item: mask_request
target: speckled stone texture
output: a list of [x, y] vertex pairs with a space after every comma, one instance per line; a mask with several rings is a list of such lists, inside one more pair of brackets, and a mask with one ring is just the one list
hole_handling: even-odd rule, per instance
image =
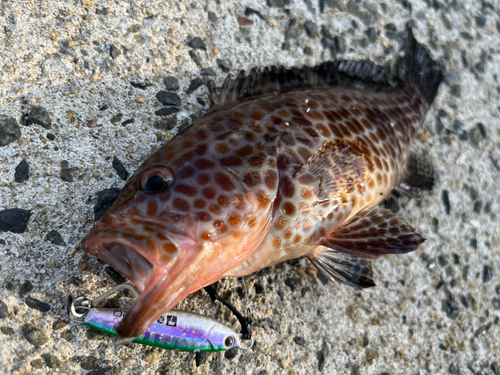
[[[499, 374], [500, 258], [498, 225], [500, 168], [499, 125], [500, 24], [498, 4], [491, 2], [310, 0], [142, 2], [79, 0], [80, 1], [0, 2], [0, 126], [8, 126], [0, 150], [0, 218], [4, 232], [0, 232], [0, 374], [105, 374], [315, 374]], [[194, 354], [169, 352], [133, 344], [114, 348], [110, 338], [69, 322], [65, 308], [68, 294], [96, 297], [121, 279], [97, 260], [82, 253], [80, 241], [92, 226], [102, 207], [124, 183], [125, 172], [132, 173], [142, 160], [177, 132], [177, 128], [208, 111], [206, 80], [212, 77], [220, 87], [227, 74], [257, 66], [280, 65], [292, 66], [313, 65], [335, 58], [368, 59], [383, 64], [395, 61], [407, 20], [414, 19], [414, 35], [446, 66], [447, 75], [413, 147], [429, 156], [439, 175], [438, 185], [420, 201], [392, 195], [385, 204], [412, 225], [427, 240], [416, 253], [382, 258], [374, 264], [377, 287], [359, 292], [345, 286], [325, 284], [305, 258], [279, 265], [242, 279], [220, 281], [218, 291], [244, 312], [249, 307], [254, 319], [255, 346], [251, 350], [213, 354], [196, 362]], [[177, 307], [210, 315], [239, 330], [237, 320], [199, 291], [185, 300]], [[16, 169], [24, 159], [29, 167], [29, 178], [15, 179]], [[129, 303], [126, 297], [116, 296], [108, 304]]]

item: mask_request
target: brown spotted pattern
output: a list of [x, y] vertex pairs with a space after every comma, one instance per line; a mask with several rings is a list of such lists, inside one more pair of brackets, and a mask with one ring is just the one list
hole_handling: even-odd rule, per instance
[[[189, 293], [229, 275], [241, 276], [282, 261], [308, 254], [333, 232], [366, 206], [380, 202], [402, 179], [409, 152], [409, 145], [428, 106], [410, 85], [396, 91], [378, 92], [367, 90], [335, 88], [311, 89], [272, 94], [236, 103], [227, 103], [191, 125], [148, 158], [127, 183], [111, 210], [84, 240], [84, 250], [96, 255], [126, 275], [145, 291], [120, 327], [120, 335], [134, 336], [161, 311], [167, 310]], [[142, 176], [153, 168], [166, 167], [175, 176], [166, 189], [156, 193], [143, 192]], [[147, 308], [147, 304], [157, 306], [156, 313]]]

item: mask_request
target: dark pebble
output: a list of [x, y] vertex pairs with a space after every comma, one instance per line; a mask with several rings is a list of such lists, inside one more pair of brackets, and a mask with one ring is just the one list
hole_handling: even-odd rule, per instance
[[482, 277], [482, 282], [485, 283], [491, 280], [492, 276], [492, 272], [491, 268], [485, 265], [483, 266]]
[[80, 367], [84, 370], [95, 370], [100, 368], [99, 364], [100, 362], [98, 358], [94, 356], [76, 356], [71, 358], [71, 361], [79, 363]]
[[475, 333], [474, 332], [475, 337], [478, 337], [482, 335], [483, 333], [487, 331], [487, 326], [481, 326], [481, 327], [477, 329]]
[[112, 164], [113, 167], [116, 171], [118, 175], [122, 180], [126, 181], [128, 177], [129, 173], [128, 172], [125, 168], [122, 163], [118, 158], [114, 157]]
[[256, 294], [262, 294], [264, 293], [264, 289], [260, 283], [255, 283], [254, 285], [254, 289]]
[[482, 206], [482, 202], [480, 201], [476, 201], [473, 206], [473, 210], [474, 212], [479, 214], [481, 210]]
[[72, 343], [73, 339], [73, 335], [69, 329], [61, 333], [61, 338], [62, 338], [68, 342]]
[[86, 375], [118, 375], [122, 374], [122, 371], [117, 367], [105, 367], [99, 369], [88, 372]]
[[27, 341], [33, 345], [37, 347], [40, 347], [44, 345], [49, 339], [45, 333], [41, 330], [32, 325], [28, 324], [26, 324], [22, 326], [22, 332]]
[[206, 50], [206, 45], [204, 41], [200, 38], [198, 37], [194, 37], [189, 43], [188, 41], [188, 46], [192, 48]]
[[51, 307], [50, 305], [37, 299], [33, 298], [32, 298], [28, 296], [28, 297], [25, 298], [25, 302], [30, 308], [35, 309], [42, 312], [46, 312], [50, 311]]
[[42, 359], [38, 358], [39, 359], [32, 360], [30, 363], [31, 366], [35, 369], [39, 369], [43, 368], [44, 365]]
[[0, 231], [16, 233], [23, 233], [26, 231], [31, 213], [29, 210], [15, 208], [11, 209], [0, 211]]
[[135, 88], [140, 88], [138, 89], [144, 90], [148, 87], [152, 86], [152, 84], [150, 83], [138, 83], [130, 82], [131, 85]]
[[441, 196], [442, 202], [445, 208], [445, 211], [449, 216], [450, 212], [450, 208], [451, 210], [450, 204], [448, 192], [447, 190], [443, 190], [441, 194]]
[[56, 245], [61, 246], [66, 246], [66, 244], [63, 239], [61, 235], [58, 231], [54, 230], [52, 230], [46, 235], [45, 240], [50, 242]]
[[122, 113], [119, 113], [117, 114], [110, 119], [110, 122], [113, 124], [120, 123], [122, 121], [123, 115]]
[[259, 11], [255, 10], [251, 8], [247, 7], [245, 10], [244, 14], [247, 18], [248, 17], [252, 15], [257, 15], [260, 19], [265, 20], [266, 20]]
[[28, 162], [24, 159], [16, 166], [15, 171], [14, 178], [17, 183], [21, 183], [27, 181], [29, 178], [29, 166]]
[[231, 68], [231, 64], [225, 60], [220, 59], [216, 59], [216, 62], [218, 66], [223, 72], [227, 73], [229, 72]]
[[111, 267], [109, 266], [108, 265], [105, 269], [106, 275], [107, 273], [116, 284], [120, 284], [124, 282], [125, 280], [125, 279], [121, 274]]
[[167, 116], [180, 111], [181, 110], [177, 107], [169, 106], [171, 107], [164, 107], [156, 111], [155, 112], [156, 115], [161, 116]]
[[205, 105], [206, 107], [206, 103], [202, 98], [198, 97], [196, 99], [199, 104], [204, 107]]
[[65, 160], [64, 159], [61, 163], [60, 177], [63, 181], [68, 182], [73, 182], [74, 180], [73, 176], [69, 167], [69, 162]]
[[318, 31], [318, 26], [314, 22], [308, 21], [304, 24], [304, 28], [306, 33], [308, 37], [313, 38], [317, 37]]
[[9, 313], [7, 305], [2, 301], [0, 299], [0, 319], [5, 319]]
[[288, 278], [284, 281], [285, 285], [286, 285], [290, 288], [292, 292], [294, 292], [297, 286], [297, 280], [292, 278]]
[[129, 119], [124, 121], [120, 124], [123, 126], [125, 126], [134, 122], [136, 120], [134, 119]]
[[203, 85], [204, 83], [202, 79], [200, 78], [195, 78], [197, 79], [192, 80], [189, 87], [187, 91], [187, 94], [189, 94], [193, 92]]
[[200, 59], [198, 55], [195, 50], [193, 50], [188, 51], [188, 52], [191, 58], [196, 65], [201, 68], [202, 64]]
[[46, 353], [48, 354], [42, 354], [41, 356], [48, 368], [60, 368], [61, 366], [61, 361], [54, 355], [50, 354]]
[[306, 346], [306, 341], [303, 337], [299, 336], [295, 336], [293, 339], [294, 342], [298, 345], [303, 347]]
[[473, 238], [469, 241], [471, 242], [469, 243], [471, 247], [474, 247], [472, 248], [477, 249], [477, 239]]
[[449, 319], [455, 319], [458, 317], [459, 313], [459, 311], [455, 304], [448, 300], [443, 300], [442, 303], [442, 311], [446, 313]]
[[206, 363], [210, 355], [210, 352], [204, 352], [202, 353], [196, 353], [195, 355], [195, 359], [196, 367], [198, 367]]
[[490, 366], [491, 370], [493, 371], [495, 375], [500, 375], [500, 367], [496, 361], [494, 362], [492, 362]]
[[467, 141], [469, 138], [469, 134], [468, 132], [464, 130], [465, 131], [461, 131], [459, 135], [459, 140], [463, 141]]
[[374, 43], [376, 41], [377, 35], [377, 34], [374, 28], [370, 27], [364, 31], [364, 33], [370, 43]]
[[461, 37], [466, 40], [469, 41], [471, 41], [475, 39], [468, 33], [463, 31], [459, 33], [460, 37]]
[[271, 7], [274, 7], [283, 8], [287, 5], [290, 5], [290, 1], [292, 0], [267, 0], [267, 5]]
[[323, 350], [319, 350], [321, 351], [317, 351], [316, 354], [318, 362], [318, 370], [321, 371], [322, 371], [325, 365], [325, 354]]
[[161, 102], [163, 105], [170, 106], [175, 106], [179, 107], [181, 104], [181, 99], [177, 94], [170, 92], [165, 91], [161, 91], [156, 94], [156, 96], [157, 100]]
[[179, 85], [177, 77], [169, 76], [164, 79], [164, 81], [165, 89], [168, 91], [174, 92], [179, 90]]
[[19, 126], [17, 122], [14, 118], [6, 116], [0, 115], [0, 146], [5, 146], [16, 140], [21, 137], [21, 131]]
[[449, 366], [448, 370], [450, 374], [458, 374], [459, 372], [458, 370], [452, 362]]
[[161, 130], [170, 130], [174, 129], [177, 124], [177, 119], [176, 115], [168, 118], [162, 118], [161, 120], [155, 121], [154, 126], [156, 129]]
[[363, 340], [362, 343], [363, 347], [367, 347], [369, 344], [369, 339], [367, 333], [365, 332], [363, 336]]
[[50, 129], [51, 127], [51, 121], [50, 117], [48, 113], [43, 107], [39, 106], [35, 106], [30, 112], [27, 119], [27, 125], [35, 124], [40, 125], [46, 129]]
[[30, 292], [34, 289], [34, 287], [30, 280], [25, 280], [23, 284], [21, 286], [19, 290], [19, 295], [20, 297], [24, 297]]
[[450, 94], [456, 97], [460, 98], [461, 96], [461, 88], [459, 84], [455, 84], [450, 86]]
[[3, 326], [1, 327], [0, 328], [0, 332], [1, 330], [2, 334], [10, 336], [14, 335], [15, 331], [11, 327]]
[[109, 105], [107, 104], [105, 104], [99, 107], [99, 109], [100, 111], [104, 111], [108, 109], [109, 107]]
[[296, 26], [297, 25], [297, 21], [295, 18], [291, 18], [288, 23], [286, 27], [285, 34], [285, 40], [293, 39], [297, 39], [299, 36], [299, 31]]
[[500, 299], [495, 297], [495, 298], [492, 299], [492, 303], [493, 307], [497, 310], [500, 310]]
[[397, 213], [398, 212], [400, 208], [398, 203], [397, 200], [390, 196], [383, 202], [383, 207], [388, 209], [392, 211], [393, 213]]
[[231, 349], [226, 351], [224, 356], [225, 356], [226, 359], [230, 360], [234, 359], [237, 355], [238, 354], [238, 350], [234, 349]]
[[59, 319], [55, 321], [54, 320], [53, 327], [52, 325], [53, 330], [58, 330], [63, 328], [67, 326], [68, 325], [68, 321], [59, 320]]
[[109, 210], [117, 198], [121, 190], [117, 188], [111, 188], [107, 189], [101, 191], [97, 193], [97, 201], [94, 207], [94, 220], [100, 220], [105, 213]]
[[55, 140], [56, 136], [55, 135], [51, 133], [47, 133], [46, 137], [48, 137], [46, 138], [52, 141]]
[[81, 287], [79, 286], [83, 285], [83, 281], [76, 277], [72, 276], [69, 278], [69, 282], [74, 285], [78, 287]]
[[201, 69], [200, 74], [202, 76], [216, 76], [216, 72], [211, 68], [203, 68], [205, 69]]
[[122, 53], [120, 49], [113, 44], [111, 44], [110, 47], [110, 56], [114, 59], [118, 58], [121, 54]]

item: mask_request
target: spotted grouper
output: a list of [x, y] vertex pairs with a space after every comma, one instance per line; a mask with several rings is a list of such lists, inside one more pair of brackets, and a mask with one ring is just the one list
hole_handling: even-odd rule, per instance
[[412, 196], [415, 189], [430, 189], [434, 182], [434, 172], [425, 158], [410, 153], [410, 145], [438, 89], [444, 70], [414, 38], [408, 27], [407, 34], [399, 59], [393, 68], [388, 70], [367, 61], [336, 61], [299, 69], [271, 68], [242, 73], [233, 81], [229, 76], [219, 92], [211, 85], [212, 111], [182, 130], [145, 161], [126, 184], [111, 209], [83, 240], [83, 251], [96, 256], [129, 278], [143, 293], [132, 305], [116, 331], [123, 337], [137, 337], [157, 318], [172, 308], [187, 295], [228, 276], [240, 277], [289, 259], [305, 256], [330, 280], [361, 288], [374, 286], [370, 260], [386, 254], [399, 254], [414, 251], [424, 239], [389, 210], [376, 206], [394, 189]]

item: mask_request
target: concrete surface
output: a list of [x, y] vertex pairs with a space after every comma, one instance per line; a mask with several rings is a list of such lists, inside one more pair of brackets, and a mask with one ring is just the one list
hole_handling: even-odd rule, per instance
[[[0, 114], [17, 120], [22, 136], [0, 149], [0, 210], [15, 208], [32, 211], [24, 233], [0, 232], [0, 374], [181, 374], [185, 373], [252, 374], [324, 374], [500, 374], [500, 284], [498, 268], [500, 261], [498, 220], [500, 156], [499, 99], [500, 49], [499, 4], [475, 1], [366, 1], [343, 0], [195, 1], [52, 0], [48, 1], [0, 1]], [[149, 154], [177, 131], [175, 127], [206, 111], [207, 93], [205, 85], [187, 95], [188, 87], [204, 68], [212, 68], [218, 85], [225, 79], [227, 67], [234, 76], [240, 69], [276, 64], [290, 66], [313, 65], [332, 58], [332, 47], [338, 58], [367, 59], [380, 63], [394, 62], [400, 42], [400, 34], [409, 18], [415, 20], [414, 35], [446, 66], [447, 75], [414, 145], [428, 154], [440, 176], [437, 187], [418, 201], [395, 197], [388, 204], [428, 240], [415, 254], [382, 258], [375, 263], [377, 287], [360, 292], [341, 285], [323, 284], [306, 259], [290, 262], [245, 278], [220, 282], [219, 291], [244, 311], [249, 306], [255, 321], [256, 344], [249, 352], [211, 354], [203, 365], [196, 367], [194, 354], [168, 352], [139, 345], [112, 346], [112, 339], [67, 322], [65, 305], [68, 293], [95, 297], [115, 284], [100, 263], [82, 253], [80, 241], [93, 224], [97, 192], [124, 184], [111, 164], [116, 156], [130, 174]], [[154, 112], [162, 107], [155, 97], [168, 75], [179, 79], [180, 112], [164, 120]], [[178, 307], [207, 314], [238, 328], [238, 324], [224, 309], [211, 303], [205, 293], [195, 293]], [[207, 49], [188, 47], [193, 37], [200, 37]], [[144, 90], [131, 84], [150, 84]], [[246, 12], [247, 6], [261, 13]], [[26, 181], [26, 162], [30, 172]]]

